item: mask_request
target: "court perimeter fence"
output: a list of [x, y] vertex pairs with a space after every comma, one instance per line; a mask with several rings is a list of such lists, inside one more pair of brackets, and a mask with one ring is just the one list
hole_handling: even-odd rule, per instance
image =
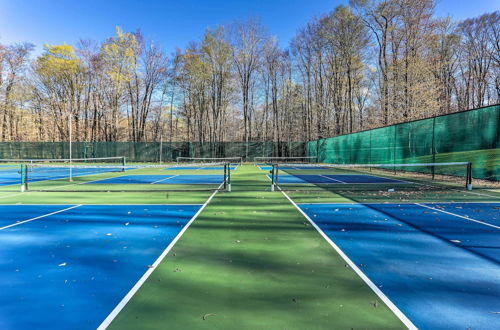
[[[389, 126], [309, 142], [307, 146], [307, 156], [317, 157], [319, 163], [352, 164], [391, 164], [416, 163], [471, 162], [473, 167], [472, 177], [500, 182], [500, 105], [486, 107], [397, 124]], [[440, 173], [451, 176], [455, 173]]]
[[[296, 157], [304, 156], [306, 152], [306, 142], [200, 142], [109, 142], [72, 142], [72, 158], [90, 158], [124, 156], [128, 162], [173, 162], [179, 157], [242, 157], [244, 161], [253, 161], [254, 157], [273, 157], [277, 156]], [[0, 159], [69, 159], [70, 149], [70, 142], [1, 142], [0, 147]]]
[[[473, 162], [473, 178], [500, 181], [500, 105], [486, 107], [423, 119], [309, 142], [162, 142], [72, 142], [72, 158], [88, 158], [125, 156], [128, 162], [168, 162], [175, 161], [177, 157], [242, 157], [244, 161], [253, 161], [254, 157], [315, 157], [319, 163], [350, 164], [382, 164], [462, 162]], [[1, 142], [0, 147], [0, 159], [60, 159], [69, 158], [69, 142]], [[453, 175], [457, 173], [440, 173]]]

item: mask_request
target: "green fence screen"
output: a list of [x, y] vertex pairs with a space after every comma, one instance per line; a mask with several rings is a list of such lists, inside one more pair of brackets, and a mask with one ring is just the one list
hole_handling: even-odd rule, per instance
[[[85, 158], [106, 157], [125, 156], [128, 162], [157, 162], [161, 160], [166, 162], [175, 161], [177, 157], [242, 157], [246, 161], [253, 161], [253, 157], [271, 157], [275, 156], [300, 157], [304, 156], [306, 152], [306, 142], [288, 142], [284, 143], [266, 142], [221, 142], [217, 143], [203, 142], [175, 142], [171, 143], [149, 142], [72, 142], [72, 158]], [[58, 159], [69, 158], [69, 142], [1, 142], [0, 147], [0, 159]]]
[[318, 156], [318, 162], [346, 164], [375, 164], [449, 162], [473, 162], [473, 178], [500, 181], [500, 104], [426, 119], [393, 125], [361, 132], [328, 138], [309, 142], [307, 146], [307, 156]]

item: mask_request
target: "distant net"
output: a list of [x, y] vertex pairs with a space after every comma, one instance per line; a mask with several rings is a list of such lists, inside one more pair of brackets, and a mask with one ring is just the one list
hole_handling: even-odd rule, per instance
[[255, 157], [254, 159], [254, 163], [257, 164], [262, 164], [271, 165], [277, 163], [281, 163], [285, 164], [292, 163], [314, 163], [317, 161], [317, 157], [314, 157], [310, 156], [308, 157]]
[[[274, 190], [295, 191], [331, 191], [335, 192], [344, 191], [377, 191], [385, 193], [454, 189], [467, 190], [472, 189], [472, 165], [468, 162], [451, 162], [449, 163], [392, 164], [300, 164], [296, 163], [286, 164], [274, 164], [269, 176]], [[349, 194], [349, 198], [354, 197]]]
[[37, 163], [38, 164], [23, 164], [18, 171], [17, 180], [12, 180], [10, 185], [0, 185], [0, 190], [5, 190], [21, 184], [21, 191], [66, 192], [116, 192], [139, 191], [143, 192], [156, 191], [193, 191], [198, 190], [203, 191], [230, 190], [231, 165], [227, 163], [197, 164], [179, 165], [69, 165]]
[[237, 164], [241, 165], [243, 161], [242, 157], [225, 157], [217, 158], [199, 157], [177, 157], [177, 159], [176, 160], [178, 164], [205, 164], [224, 163]]
[[70, 165], [68, 164], [77, 165], [115, 165], [113, 164], [121, 165], [125, 165], [126, 159], [125, 157], [118, 156], [116, 157], [110, 157], [88, 158], [54, 159], [0, 159], [0, 166], [13, 166], [21, 164], [27, 164], [31, 165], [35, 164], [44, 165]]

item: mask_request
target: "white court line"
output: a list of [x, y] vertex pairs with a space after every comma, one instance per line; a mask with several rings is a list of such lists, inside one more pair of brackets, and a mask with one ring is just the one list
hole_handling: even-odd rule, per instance
[[[48, 191], [58, 189], [70, 186], [80, 185], [99, 181], [106, 180], [106, 178], [101, 178], [99, 179], [77, 183], [77, 182], [61, 185], [54, 187], [50, 187], [52, 188], [45, 190]], [[28, 190], [24, 192], [20, 192], [9, 195], [4, 196], [0, 196], [0, 199], [12, 197], [20, 195], [27, 194], [35, 192], [40, 192], [36, 190], [32, 191]], [[120, 176], [116, 176], [119, 177], [126, 176], [128, 175], [122, 175]], [[41, 181], [34, 181], [37, 182], [43, 182]], [[38, 204], [41, 205], [47, 205], [45, 204]], [[50, 181], [48, 180], [42, 180], [45, 181]], [[29, 204], [32, 205], [37, 205], [35, 204]], [[20, 187], [20, 185], [22, 184], [18, 183]], [[5, 205], [9, 205], [7, 204], [2, 204]], [[60, 180], [62, 179], [58, 179], [56, 180]], [[116, 177], [112, 177], [115, 178], [117, 178]], [[0, 193], [2, 193], [1, 190]]]
[[[294, 177], [295, 177], [301, 180], [303, 182], [291, 182], [279, 183], [279, 185], [284, 184], [284, 185], [288, 184], [292, 185], [293, 184], [330, 184], [328, 183], [314, 183], [308, 182], [301, 178], [297, 176], [289, 174], [284, 174], [286, 175], [280, 175], [279, 177], [287, 176]], [[346, 182], [341, 182], [343, 181], [333, 179], [328, 177], [322, 176], [324, 175], [320, 175], [318, 176], [323, 177], [329, 180], [338, 182], [339, 183], [346, 184]], [[269, 174], [265, 176], [267, 177], [267, 178], [272, 181], [272, 179], [268, 176], [272, 176]]]
[[68, 186], [77, 185], [89, 184], [90, 183], [102, 181], [110, 179], [122, 177], [126, 176], [130, 176], [126, 174], [124, 175], [122, 175], [113, 177], [105, 178], [101, 178], [89, 181], [82, 182], [65, 185], [55, 187], [55, 188], [59, 188]]
[[[86, 203], [84, 204], [79, 204], [83, 206], [83, 205], [100, 206], [100, 205], [107, 206], [124, 206], [128, 205], [135, 206], [153, 206], [162, 205], [171, 206], [169, 205], [178, 206], [182, 206], [187, 205], [185, 206], [201, 205], [203, 204], [197, 203], [199, 204], [194, 203], [176, 203], [170, 204], [172, 203], [164, 204], [166, 203], [158, 204], [135, 204], [131, 203], [117, 204]], [[10, 204], [0, 204], [0, 208], [2, 206], [14, 206], [12, 205], [21, 206], [44, 206], [51, 205], [56, 206], [73, 205], [75, 204], [48, 204], [28, 203], [24, 204], [18, 203], [14, 203]]]
[[[336, 179], [334, 179], [324, 175], [312, 174], [309, 175], [317, 175], [324, 178], [335, 182], [332, 183], [322, 182], [311, 183], [301, 179], [304, 182], [291, 182], [279, 183], [283, 185], [291, 184], [289, 185], [296, 184], [320, 184], [325, 185], [339, 183], [350, 185], [367, 185], [396, 184], [414, 184], [414, 182], [393, 179], [392, 178], [393, 182], [347, 182]], [[291, 176], [296, 177], [300, 179], [301, 178], [296, 175], [290, 174], [286, 174], [284, 175], [280, 175], [280, 177], [287, 176]], [[372, 176], [374, 177], [376, 178], [389, 179], [387, 178], [377, 176]], [[372, 175], [365, 175], [367, 176], [371, 176]], [[305, 174], [308, 175], [310, 174]], [[363, 175], [358, 175], [361, 176]]]
[[[493, 198], [498, 199], [498, 197], [497, 196], [487, 195], [489, 194], [480, 193], [472, 191], [465, 190], [465, 192], [466, 192], [470, 194], [480, 196]], [[461, 190], [455, 189], [453, 190], [455, 191], [462, 192]], [[488, 190], [495, 190], [493, 189], [485, 189]]]
[[449, 202], [429, 202], [426, 204], [458, 204], [456, 205], [463, 204], [496, 204], [500, 203], [500, 200], [499, 200], [491, 202], [492, 201], [469, 201], [471, 202], [466, 201], [454, 202], [455, 201]]
[[149, 184], [154, 184], [160, 182], [168, 180], [175, 177], [180, 176], [178, 175], [174, 175], [163, 179], [152, 182]]
[[[29, 192], [18, 192], [16, 193], [11, 194], [7, 195], [4, 195], [0, 196], [0, 199], [12, 197], [20, 195], [27, 193]], [[3, 192], [0, 191], [0, 193], [4, 194], [3, 193]]]
[[413, 184], [416, 182], [402, 180], [389, 177], [379, 176], [380, 175], [364, 174], [355, 174], [353, 175], [362, 176], [366, 176], [381, 179], [390, 180], [390, 182], [382, 182], [364, 183], [367, 184], [400, 184], [405, 183], [409, 184]]
[[[121, 311], [137, 292], [153, 272], [156, 269], [183, 234], [189, 228], [192, 223], [199, 215], [217, 193], [218, 189], [211, 194], [211, 195], [194, 216], [190, 220], [186, 225], [172, 241], [162, 253], [156, 260], [153, 264], [152, 267], [147, 270], [139, 280], [104, 320], [96, 330], [102, 330], [106, 329]], [[219, 189], [221, 188], [223, 184], [219, 185]]]
[[[398, 182], [390, 182], [386, 183], [376, 182], [366, 183], [360, 182], [356, 183], [342, 182], [335, 183], [337, 182], [327, 183], [329, 182], [314, 183], [303, 181], [305, 182], [290, 182], [280, 183], [281, 185], [294, 184], [314, 184], [319, 185], [319, 184], [323, 185], [327, 185], [340, 184], [340, 183], [348, 185], [372, 185], [391, 184], [398, 184], [413, 183], [411, 182], [406, 182], [402, 181]], [[289, 175], [292, 176], [294, 175]]]
[[284, 191], [280, 189], [282, 193], [295, 207], [314, 227], [320, 234], [335, 250], [344, 260], [356, 273], [374, 292], [391, 310], [402, 322], [409, 329], [414, 330], [418, 329], [399, 309], [357, 266], [321, 229]]
[[418, 203], [414, 203], [415, 205], [440, 212], [450, 215], [454, 216], [470, 221], [474, 222], [494, 228], [499, 229], [500, 229], [500, 226], [498, 226], [485, 222], [471, 218], [467, 217], [457, 214], [443, 210]]
[[[368, 203], [362, 202], [364, 203], [354, 202], [349, 202], [345, 201], [347, 202], [313, 202], [299, 203], [302, 204], [323, 205], [327, 205], [325, 204], [332, 205], [340, 204], [355, 205], [403, 205], [416, 204], [413, 202], [400, 202], [388, 203], [376, 202]], [[430, 202], [426, 204], [455, 204], [459, 205], [464, 204], [488, 204], [499, 203], [497, 202], [485, 202], [478, 201], [474, 202]], [[43, 204], [41, 205], [45, 205], [47, 204]]]
[[[340, 180], [334, 179], [324, 175], [319, 175], [319, 176], [327, 179], [333, 181], [345, 184], [346, 184], [348, 183]], [[319, 184], [321, 184], [320, 182]]]
[[67, 208], [50, 213], [36, 217], [15, 223], [7, 226], [1, 227], [0, 226], [0, 230], [3, 230], [12, 227], [29, 222], [40, 219], [46, 217], [63, 212], [69, 210], [82, 206], [82, 204], [78, 204]]
[[[108, 178], [99, 178], [94, 180], [82, 182], [75, 182], [67, 184], [56, 186], [45, 190], [48, 191], [58, 189], [71, 186], [80, 185], [86, 184], [94, 182], [97, 182], [113, 178], [117, 178], [125, 176], [127, 176], [130, 174], [126, 174], [122, 175]], [[37, 190], [33, 191], [28, 190], [27, 191], [8, 196], [0, 196], [0, 198], [6, 198], [19, 195], [20, 194], [24, 194], [32, 192], [37, 192]], [[39, 182], [50, 181], [53, 179], [46, 179], [48, 180], [31, 181], [37, 183]], [[62, 178], [54, 179], [55, 180], [59, 180], [68, 179], [68, 177], [64, 177], [66, 178]], [[85, 175], [80, 175], [82, 176], [73, 176], [76, 177], [80, 177]]]

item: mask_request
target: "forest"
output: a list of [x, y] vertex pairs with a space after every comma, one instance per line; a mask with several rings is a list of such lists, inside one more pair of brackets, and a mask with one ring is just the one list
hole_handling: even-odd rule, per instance
[[200, 38], [168, 55], [163, 48], [178, 45], [159, 45], [139, 31], [124, 31], [118, 26], [115, 35], [101, 41], [81, 39], [77, 44], [44, 45], [43, 51], [35, 57], [33, 43], [0, 44], [0, 141], [68, 141], [71, 125], [72, 139], [76, 141], [189, 141], [197, 142], [247, 141], [272, 141], [277, 142], [308, 141], [488, 105], [500, 103], [500, 11], [458, 21], [450, 17], [436, 17], [434, 0], [351, 0], [348, 6], [339, 6], [299, 27], [293, 38], [285, 48], [256, 17], [200, 31]]

